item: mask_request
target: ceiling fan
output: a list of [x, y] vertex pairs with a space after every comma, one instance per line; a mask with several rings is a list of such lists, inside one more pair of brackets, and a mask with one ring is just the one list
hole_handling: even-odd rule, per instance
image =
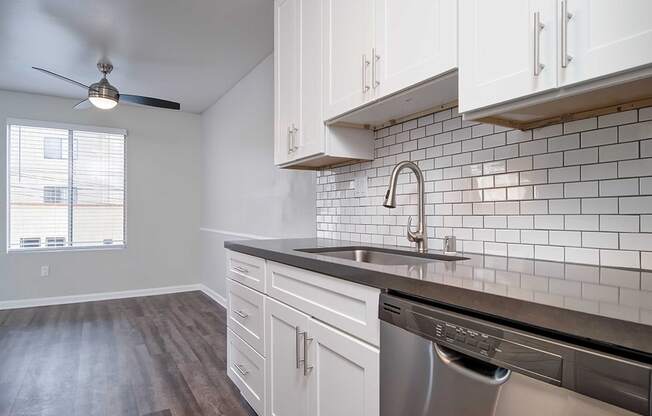
[[149, 97], [126, 94], [120, 94], [117, 88], [110, 84], [106, 77], [113, 69], [113, 64], [105, 62], [98, 62], [97, 68], [103, 75], [101, 80], [88, 86], [84, 84], [42, 68], [36, 67], [32, 68], [46, 74], [68, 82], [83, 88], [87, 90], [89, 97], [76, 105], [72, 108], [79, 109], [85, 109], [91, 106], [101, 109], [106, 110], [114, 108], [120, 101], [135, 104], [175, 110], [180, 110], [180, 104], [175, 102]]

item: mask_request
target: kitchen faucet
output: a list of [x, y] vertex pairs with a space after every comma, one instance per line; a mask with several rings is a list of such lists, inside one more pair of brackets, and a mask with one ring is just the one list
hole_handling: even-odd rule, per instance
[[427, 237], [425, 221], [424, 196], [424, 177], [422, 172], [418, 166], [414, 163], [409, 161], [404, 161], [397, 164], [392, 171], [388, 188], [383, 205], [388, 208], [396, 208], [396, 189], [398, 176], [404, 168], [408, 168], [414, 172], [417, 180], [418, 206], [418, 224], [417, 231], [413, 232], [411, 228], [411, 223], [412, 217], [408, 217], [407, 232], [407, 237], [409, 241], [416, 242], [416, 248], [418, 252], [423, 253], [427, 252]]

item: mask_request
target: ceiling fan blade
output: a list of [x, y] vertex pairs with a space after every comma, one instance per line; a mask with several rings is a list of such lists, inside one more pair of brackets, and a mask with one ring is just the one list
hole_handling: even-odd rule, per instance
[[89, 100], [87, 99], [80, 102], [73, 107], [73, 109], [78, 110], [84, 110], [89, 109], [93, 107]]
[[36, 67], [31, 67], [36, 70], [57, 78], [68, 82], [72, 84], [83, 88], [87, 90], [90, 88], [86, 85], [71, 79], [63, 76], [42, 68]]
[[175, 102], [154, 98], [134, 95], [124, 94], [120, 94], [120, 102], [125, 102], [142, 105], [163, 108], [175, 110], [180, 110], [180, 104]]

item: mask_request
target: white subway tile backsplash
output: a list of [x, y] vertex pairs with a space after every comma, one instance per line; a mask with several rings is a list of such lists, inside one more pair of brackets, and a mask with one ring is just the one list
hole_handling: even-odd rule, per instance
[[556, 199], [549, 201], [549, 214], [580, 214], [580, 199]]
[[564, 163], [566, 166], [588, 164], [597, 163], [599, 155], [599, 148], [589, 148], [585, 149], [572, 150], [564, 152]]
[[609, 179], [618, 177], [618, 164], [614, 162], [606, 163], [581, 166], [581, 180], [584, 181], [600, 179]]
[[618, 214], [618, 198], [591, 198], [587, 199], [582, 199], [582, 214]]
[[581, 232], [573, 231], [553, 231], [555, 230], [549, 232], [549, 242], [551, 245], [568, 246], [574, 246], [578, 247], [582, 245]]
[[625, 232], [635, 232], [639, 231], [639, 215], [600, 215], [600, 231]]
[[652, 121], [646, 121], [633, 124], [624, 125], [618, 127], [618, 133], [619, 141], [623, 142], [641, 140], [648, 139], [652, 138]]
[[618, 171], [619, 177], [633, 177], [648, 176], [652, 176], [652, 159], [640, 159], [636, 160], [630, 160], [626, 161], [618, 162]]
[[600, 181], [599, 189], [600, 191], [600, 196], [614, 196], [637, 195], [639, 192], [639, 180], [634, 178], [632, 179], [616, 180], [612, 180]]
[[620, 236], [620, 249], [630, 250], [652, 251], [652, 233], [621, 233]]
[[563, 184], [551, 184], [547, 185], [538, 185], [534, 186], [534, 199], [548, 199], [563, 198], [564, 194], [564, 188]]
[[640, 253], [636, 251], [612, 250], [600, 250], [600, 264], [603, 266], [617, 267], [634, 268], [640, 268]]
[[[609, 275], [588, 277], [586, 270], [575, 273], [554, 273], [553, 261], [621, 267], [652, 267], [652, 107], [642, 109], [610, 114], [527, 131], [520, 131], [462, 120], [456, 109], [446, 110], [380, 129], [375, 132], [375, 160], [322, 169], [317, 176], [317, 233], [319, 237], [346, 239], [358, 242], [410, 246], [404, 234], [408, 216], [417, 214], [416, 182], [413, 174], [400, 175], [396, 209], [390, 210], [381, 206], [391, 171], [396, 163], [403, 160], [415, 160], [425, 173], [426, 211], [431, 248], [441, 248], [444, 235], [457, 235], [459, 248], [471, 252], [541, 260], [535, 274], [551, 278], [534, 278], [535, 270], [522, 269], [523, 283], [519, 273], [507, 272], [486, 277], [498, 290], [519, 289], [518, 296], [535, 298], [538, 290], [548, 285], [551, 295], [545, 302], [570, 302], [565, 296], [580, 296], [588, 290], [587, 300], [567, 305], [582, 310], [602, 308], [601, 299], [610, 299], [614, 293], [603, 293], [596, 287], [568, 280], [571, 274], [587, 283], [634, 289], [639, 281], [629, 270]], [[367, 197], [355, 197], [352, 179], [367, 175], [369, 188]], [[509, 259], [510, 270], [524, 260]], [[617, 317], [627, 313], [625, 309], [610, 311]], [[646, 281], [652, 290], [652, 272]], [[459, 285], [484, 283], [470, 280]], [[587, 266], [567, 265], [578, 268]]]
[[599, 216], [595, 215], [565, 215], [565, 230], [575, 230], [598, 231], [599, 229]]
[[608, 128], [583, 132], [581, 134], [581, 147], [599, 146], [618, 142], [618, 132], [616, 127], [611, 127], [613, 128]]
[[571, 263], [587, 264], [598, 265], [600, 262], [600, 254], [599, 250], [595, 249], [580, 248], [572, 247], [565, 247], [565, 261]]
[[618, 249], [618, 233], [592, 232], [582, 232], [582, 246], [592, 248], [605, 248]]
[[624, 160], [631, 159], [635, 159], [639, 157], [639, 146], [637, 142], [631, 142], [627, 143], [624, 143], [600, 147], [599, 150], [599, 162], [606, 162]]
[[524, 172], [520, 172], [519, 177], [520, 175], [520, 185], [529, 185], [542, 184], [547, 183], [547, 179], [548, 175], [547, 170], [544, 169], [540, 170], [530, 171]]
[[575, 182], [580, 180], [580, 166], [572, 166], [570, 167], [559, 168], [553, 169], [549, 169], [548, 174], [548, 179], [549, 183], [570, 182]]
[[564, 133], [566, 134], [584, 131], [587, 130], [592, 130], [597, 128], [597, 118], [593, 117], [595, 118], [591, 118], [574, 121], [564, 123]]
[[564, 194], [566, 198], [579, 197], [598, 197], [598, 182], [579, 182], [577, 183], [566, 183], [564, 186]]
[[629, 111], [619, 112], [605, 115], [598, 117], [598, 127], [602, 128], [605, 127], [617, 126], [618, 125], [636, 122], [638, 117], [638, 113], [637, 110], [631, 110]]
[[565, 135], [548, 139], [548, 152], [557, 152], [567, 150], [575, 149], [579, 148], [580, 138], [579, 134], [569, 134]]
[[647, 108], [643, 108], [639, 109], [639, 121], [641, 121], [652, 120], [652, 107], [645, 107]]

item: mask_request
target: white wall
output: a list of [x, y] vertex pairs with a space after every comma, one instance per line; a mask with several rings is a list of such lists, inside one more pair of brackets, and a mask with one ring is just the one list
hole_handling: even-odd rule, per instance
[[[113, 110], [105, 112], [94, 110], [75, 111], [71, 108], [77, 101], [46, 96], [0, 91], [0, 127], [2, 142], [0, 149], [0, 169], [3, 173], [0, 188], [0, 301], [48, 297], [171, 286], [197, 283], [199, 279], [199, 195], [200, 173], [199, 162], [200, 116], [192, 114], [122, 105]], [[6, 253], [6, 144], [6, 118], [19, 118], [121, 128], [127, 129], [127, 249], [44, 253]], [[50, 277], [40, 278], [40, 266], [50, 265]]]
[[225, 295], [223, 242], [229, 239], [245, 239], [241, 234], [268, 237], [299, 237], [314, 236], [316, 232], [315, 183], [315, 172], [290, 171], [278, 169], [273, 164], [273, 55], [270, 55], [217, 102], [201, 115], [202, 139], [201, 245], [202, 249], [201, 272], [203, 283], [220, 294]]

